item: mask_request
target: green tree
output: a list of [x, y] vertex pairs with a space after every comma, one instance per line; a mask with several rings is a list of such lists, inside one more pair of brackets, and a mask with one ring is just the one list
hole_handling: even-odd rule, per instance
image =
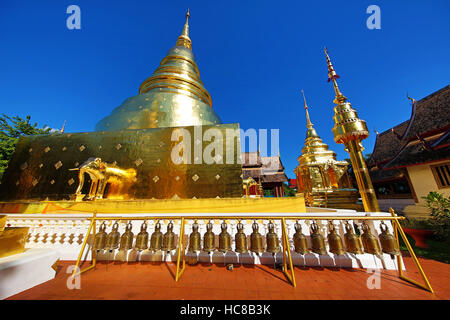
[[16, 144], [19, 139], [21, 135], [29, 135], [48, 134], [51, 130], [51, 128], [45, 126], [42, 128], [38, 128], [38, 123], [30, 124], [31, 115], [27, 115], [25, 120], [18, 116], [10, 117], [4, 114], [0, 117], [0, 179], [7, 167], [9, 161], [15, 149]]
[[286, 195], [286, 196], [291, 197], [295, 197], [296, 193], [296, 190], [295, 189], [289, 188], [288, 184], [284, 183], [283, 184], [284, 191]]

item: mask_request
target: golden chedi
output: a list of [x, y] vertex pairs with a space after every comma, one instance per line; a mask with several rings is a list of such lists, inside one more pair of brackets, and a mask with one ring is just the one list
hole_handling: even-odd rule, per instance
[[309, 206], [340, 208], [357, 209], [361, 206], [357, 204], [358, 200], [358, 194], [357, 190], [353, 189], [347, 171], [348, 163], [345, 161], [337, 161], [335, 152], [329, 149], [327, 144], [322, 141], [311, 121], [305, 96], [303, 92], [304, 103], [307, 125], [305, 144], [301, 151], [302, 153], [298, 159], [299, 164], [294, 170], [297, 179], [298, 193], [305, 193], [305, 200]]
[[139, 89], [139, 95], [129, 98], [120, 106], [113, 110], [111, 114], [99, 122], [96, 127], [97, 131], [132, 129], [140, 129], [170, 127], [220, 124], [221, 120], [213, 110], [211, 96], [204, 86], [200, 78], [200, 73], [192, 49], [192, 42], [189, 36], [189, 10], [182, 33], [178, 38], [174, 47], [170, 49], [152, 76], [143, 82]]
[[[212, 108], [212, 101], [200, 78], [200, 73], [192, 51], [192, 44], [189, 34], [189, 11], [184, 27], [174, 46], [163, 59], [153, 75], [143, 82], [139, 89], [139, 94], [128, 99], [108, 116], [98, 123], [94, 132], [71, 133], [56, 132], [48, 135], [28, 136], [21, 137], [0, 186], [0, 201], [58, 201], [53, 210], [68, 207], [63, 201], [81, 202], [86, 201], [98, 202], [80, 210], [87, 211], [95, 206], [101, 212], [112, 210], [120, 211], [124, 206], [145, 211], [153, 205], [147, 205], [140, 200], [220, 198], [241, 198], [243, 194], [240, 158], [240, 136], [235, 136], [231, 142], [227, 141], [227, 131], [239, 132], [239, 124], [223, 124]], [[213, 163], [205, 163], [205, 153], [212, 140], [205, 140], [203, 134], [210, 129], [214, 129], [214, 145], [221, 145], [223, 154], [215, 154]], [[110, 204], [100, 207], [101, 200], [116, 201], [117, 205]], [[174, 161], [174, 154], [179, 156], [183, 161]], [[0, 211], [10, 209], [1, 204]], [[124, 200], [141, 201], [135, 204]], [[182, 142], [186, 146], [177, 149]], [[232, 163], [228, 162], [229, 158], [234, 159]]]

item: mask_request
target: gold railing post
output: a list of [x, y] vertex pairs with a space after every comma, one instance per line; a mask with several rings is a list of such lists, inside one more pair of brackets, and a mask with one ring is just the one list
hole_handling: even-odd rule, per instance
[[[282, 228], [282, 233], [283, 255], [283, 267], [284, 267], [283, 271], [286, 276], [293, 286], [296, 287], [296, 283], [295, 278], [294, 271], [290, 249], [289, 242], [288, 234], [286, 228], [285, 218], [281, 218]], [[288, 274], [287, 267], [286, 254], [286, 250], [287, 252], [288, 259], [289, 263], [289, 266], [291, 271], [291, 275]]]
[[[92, 219], [82, 245], [74, 270], [71, 277], [73, 278], [75, 275], [75, 274], [79, 268], [81, 259], [82, 259], [82, 255], [84, 251], [89, 236], [93, 226], [94, 226], [96, 214], [94, 211], [93, 216], [93, 218]], [[94, 266], [90, 266], [84, 270], [82, 270], [78, 273], [80, 274], [92, 268]]]
[[[184, 245], [185, 229], [185, 222], [184, 218], [181, 218], [180, 232], [178, 249], [177, 262], [176, 272], [176, 276], [175, 280], [178, 281], [185, 269], [185, 260]], [[180, 271], [180, 268], [180, 259], [182, 262], [182, 267]]]
[[96, 219], [97, 211], [94, 211], [93, 218], [94, 222], [93, 223], [93, 231], [91, 251], [92, 263], [92, 267], [95, 267], [96, 263], [97, 253], [94, 247], [95, 240], [96, 234]]
[[[393, 220], [393, 225], [395, 224], [394, 231], [396, 228], [395, 232], [397, 236], [397, 243], [399, 243], [398, 232], [400, 234], [409, 252], [425, 283], [425, 285], [403, 275], [402, 266], [401, 262], [398, 263], [399, 271], [399, 278], [411, 283], [428, 291], [434, 294], [434, 292], [415, 254], [413, 249], [408, 240], [400, 224], [397, 220]], [[389, 210], [392, 216], [396, 216], [394, 211], [391, 207]], [[397, 262], [402, 259], [398, 256]]]

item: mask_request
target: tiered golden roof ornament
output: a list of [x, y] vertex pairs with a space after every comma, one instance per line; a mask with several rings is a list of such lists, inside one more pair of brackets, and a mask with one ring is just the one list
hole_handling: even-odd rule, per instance
[[357, 111], [352, 108], [351, 104], [341, 92], [336, 81], [339, 77], [335, 71], [330, 59], [326, 47], [325, 50], [328, 68], [328, 81], [332, 82], [335, 93], [335, 97], [334, 102], [336, 105], [334, 109], [335, 114], [333, 118], [335, 124], [332, 130], [335, 142], [345, 145], [345, 150], [349, 153], [351, 161], [364, 207], [366, 212], [380, 212], [379, 207], [375, 192], [370, 178], [368, 169], [362, 153], [364, 149], [361, 143], [361, 141], [369, 136], [369, 132], [365, 121], [358, 118]]
[[346, 174], [348, 163], [345, 161], [340, 161], [336, 160], [336, 153], [328, 149], [328, 145], [324, 143], [314, 128], [309, 115], [308, 108], [304, 94], [302, 89], [304, 104], [307, 122], [307, 130], [306, 134], [305, 145], [302, 149], [302, 155], [298, 158], [299, 166], [295, 169], [296, 173], [302, 177], [304, 187], [310, 183], [311, 183], [311, 187], [304, 190], [315, 191], [330, 189], [335, 189], [339, 187], [339, 181], [342, 177], [346, 180], [345, 187], [349, 187], [348, 180]]
[[221, 120], [212, 108], [212, 99], [200, 78], [200, 73], [192, 49], [192, 42], [189, 35], [189, 22], [190, 14], [188, 9], [185, 23], [181, 34], [178, 38], [174, 47], [169, 51], [153, 74], [140, 85], [139, 95], [129, 98], [120, 106], [114, 109], [112, 113], [97, 124], [96, 131], [131, 129], [142, 129], [153, 128], [220, 124]]
[[[357, 208], [356, 204], [357, 200], [354, 196], [355, 190], [350, 190], [352, 186], [347, 171], [348, 162], [344, 161], [338, 161], [336, 158], [336, 153], [329, 149], [327, 144], [323, 142], [314, 127], [311, 121], [305, 96], [302, 89], [306, 116], [307, 128], [305, 143], [301, 155], [298, 159], [299, 164], [294, 171], [297, 177], [298, 193], [303, 193], [308, 204], [312, 206], [349, 208], [353, 209]], [[348, 189], [344, 193], [341, 192], [342, 189]]]

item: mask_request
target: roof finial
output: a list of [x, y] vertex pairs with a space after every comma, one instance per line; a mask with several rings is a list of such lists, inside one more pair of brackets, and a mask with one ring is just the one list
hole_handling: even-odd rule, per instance
[[407, 93], [407, 97], [412, 103], [414, 105], [416, 101], [415, 99], [410, 97], [408, 91]]
[[305, 95], [303, 89], [300, 91], [302, 91], [304, 102], [304, 106], [306, 114], [307, 124], [307, 128], [309, 129], [313, 127], [313, 125], [310, 120], [309, 112], [308, 111], [308, 107], [306, 101]]
[[334, 102], [337, 104], [345, 102], [347, 99], [340, 91], [338, 85], [336, 81], [339, 77], [335, 71], [328, 54], [326, 46], [324, 50], [326, 56], [328, 68], [328, 82], [332, 81], [336, 96]]
[[176, 44], [176, 46], [183, 46], [189, 49], [192, 49], [192, 44], [191, 40], [189, 36], [189, 22], [190, 14], [189, 7], [186, 14], [186, 21], [183, 28], [181, 35], [178, 38]]
[[376, 135], [379, 135], [379, 133], [376, 129], [375, 127], [374, 130], [374, 131]]

